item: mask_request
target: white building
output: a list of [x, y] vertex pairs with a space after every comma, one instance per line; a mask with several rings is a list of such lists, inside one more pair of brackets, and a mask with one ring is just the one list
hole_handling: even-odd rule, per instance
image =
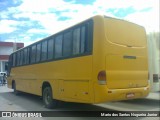
[[20, 43], [6, 42], [0, 42], [0, 72], [5, 72], [5, 65], [9, 58], [9, 55], [14, 51], [20, 48], [24, 47], [24, 43]]
[[159, 36], [160, 37], [159, 33], [150, 33], [148, 36], [148, 46], [149, 50], [148, 48], [149, 52], [149, 69], [150, 79], [149, 77], [150, 81], [151, 90], [152, 92], [156, 91], [160, 91], [160, 40]]

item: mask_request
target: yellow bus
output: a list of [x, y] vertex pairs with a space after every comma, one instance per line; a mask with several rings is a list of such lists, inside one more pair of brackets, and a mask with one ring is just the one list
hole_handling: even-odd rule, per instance
[[56, 106], [59, 101], [86, 103], [101, 103], [111, 101], [115, 101], [133, 99], [145, 97], [149, 94], [148, 73], [148, 66], [147, 45], [145, 29], [142, 27], [133, 23], [126, 21], [105, 16], [96, 15], [69, 28], [59, 32], [21, 49], [11, 54], [9, 59], [8, 76], [8, 87], [14, 89], [15, 95], [19, 91], [25, 92], [41, 96], [43, 97], [43, 102], [47, 108], [52, 108]]

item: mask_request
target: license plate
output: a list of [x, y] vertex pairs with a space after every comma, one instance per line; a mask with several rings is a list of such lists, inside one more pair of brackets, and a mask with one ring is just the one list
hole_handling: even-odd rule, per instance
[[132, 98], [136, 95], [133, 93], [127, 93], [126, 96], [128, 98]]

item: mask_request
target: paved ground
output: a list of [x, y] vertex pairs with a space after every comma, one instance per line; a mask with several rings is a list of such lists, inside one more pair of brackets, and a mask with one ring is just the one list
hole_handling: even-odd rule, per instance
[[160, 91], [158, 92], [152, 92], [148, 95], [146, 99], [159, 100], [160, 102]]
[[[0, 86], [0, 111], [60, 111], [64, 112], [64, 114], [67, 114], [63, 111], [73, 110], [71, 111], [78, 111], [76, 110], [83, 111], [118, 111], [156, 111], [160, 110], [159, 99], [159, 93], [152, 93], [145, 99], [141, 99], [128, 101], [112, 102], [101, 104], [94, 105], [88, 104], [68, 103], [64, 103], [59, 106], [59, 108], [53, 109], [47, 109], [43, 106], [42, 99], [41, 100], [39, 96], [37, 96], [29, 94], [23, 93], [17, 96], [12, 93], [14, 91], [11, 89], [9, 89], [5, 86]], [[0, 118], [0, 120], [46, 120], [65, 120], [76, 120], [74, 119], [83, 120], [104, 120], [108, 119], [111, 120], [116, 118], [106, 117], [82, 117], [51, 117], [43, 118], [45, 117], [41, 118]], [[131, 119], [136, 120], [159, 120], [159, 118], [155, 117], [141, 117], [137, 118], [133, 117], [134, 118], [122, 117], [115, 117], [119, 120]], [[63, 116], [63, 112], [62, 114], [62, 116]]]

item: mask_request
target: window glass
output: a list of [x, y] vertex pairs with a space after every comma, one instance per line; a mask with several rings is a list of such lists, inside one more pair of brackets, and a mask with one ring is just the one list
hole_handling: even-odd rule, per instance
[[26, 64], [29, 64], [30, 60], [30, 48], [27, 48], [27, 55]]
[[74, 55], [79, 54], [80, 50], [80, 28], [78, 28], [74, 30], [73, 33], [73, 53]]
[[23, 50], [21, 50], [20, 53], [20, 65], [24, 64], [23, 63]]
[[13, 66], [16, 66], [16, 54], [14, 52], [13, 57]]
[[35, 63], [36, 53], [36, 45], [35, 45], [31, 47], [31, 63]]
[[93, 30], [92, 21], [91, 21], [87, 23], [86, 28], [87, 35], [85, 36], [87, 37], [86, 39], [87, 41], [86, 42], [87, 46], [86, 44], [86, 50], [87, 52], [91, 52], [92, 50], [92, 43], [93, 45], [92, 38], [93, 40], [92, 36], [93, 38], [92, 34], [93, 36]]
[[54, 50], [53, 52], [54, 48], [53, 50], [54, 46], [54, 39], [53, 38], [49, 40], [48, 41], [48, 59], [52, 59], [53, 58]]
[[63, 56], [66, 57], [71, 55], [72, 53], [72, 35], [71, 31], [69, 32], [68, 32], [64, 34], [63, 47]]
[[18, 66], [18, 51], [16, 54], [16, 66]]
[[9, 70], [13, 65], [13, 54], [9, 56], [8, 66]]
[[37, 44], [36, 53], [36, 62], [39, 62], [40, 61], [41, 49], [41, 43], [39, 43]]
[[45, 61], [47, 58], [47, 41], [43, 41], [42, 44], [41, 59], [41, 61]]
[[21, 51], [19, 51], [19, 65], [21, 65]]
[[24, 64], [28, 63], [27, 62], [27, 49], [24, 49]]
[[60, 35], [56, 37], [55, 40], [55, 58], [59, 58], [62, 57], [62, 35]]
[[3, 71], [1, 70], [2, 66], [1, 68], [1, 62], [0, 65], [0, 71]]
[[85, 26], [82, 26], [81, 31], [81, 47], [80, 52], [83, 53], [85, 52], [86, 40], [86, 30]]
[[17, 52], [17, 66], [21, 65], [20, 64], [20, 52]]

